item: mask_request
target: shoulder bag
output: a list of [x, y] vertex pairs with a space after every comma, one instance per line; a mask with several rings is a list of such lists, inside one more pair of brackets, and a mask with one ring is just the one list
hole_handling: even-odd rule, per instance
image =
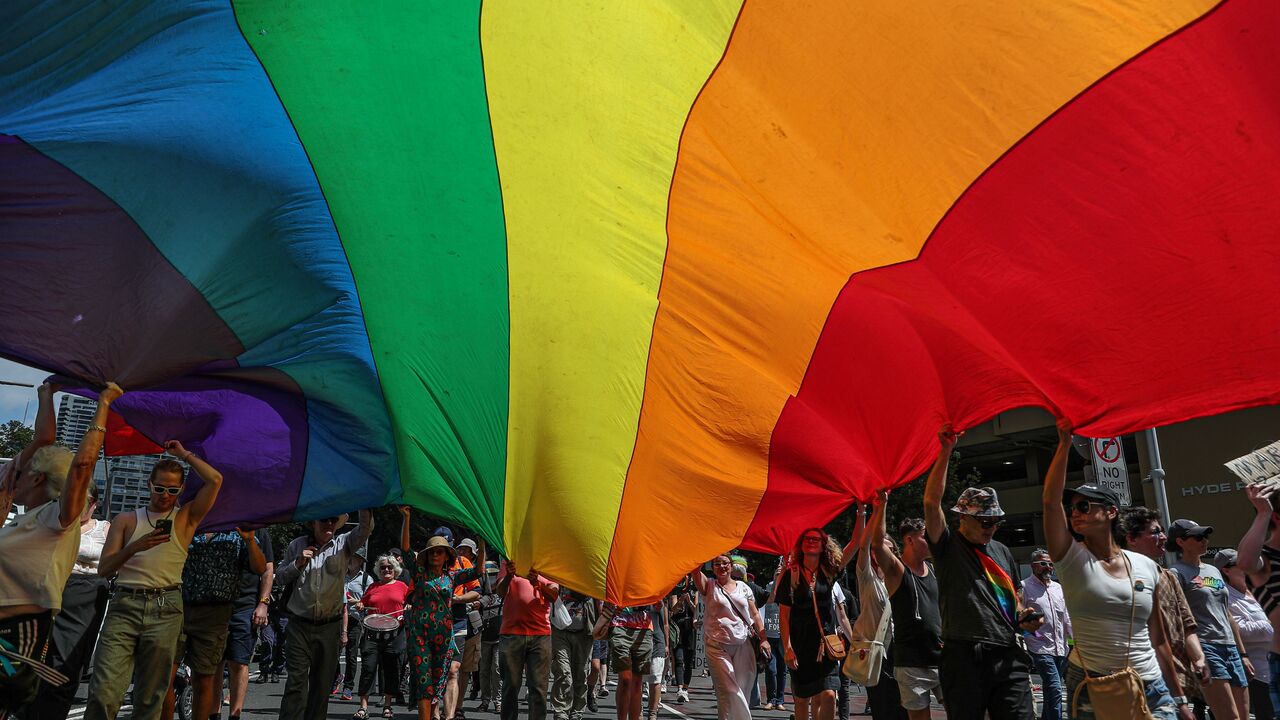
[[1122, 552], [1126, 566], [1126, 573], [1131, 595], [1131, 611], [1128, 636], [1129, 643], [1126, 649], [1126, 666], [1121, 670], [1108, 675], [1090, 676], [1079, 645], [1075, 646], [1074, 651], [1080, 662], [1085, 675], [1083, 682], [1076, 688], [1072, 698], [1072, 716], [1078, 715], [1080, 694], [1087, 686], [1089, 701], [1098, 720], [1155, 720], [1147, 706], [1144, 683], [1136, 671], [1132, 668], [1129, 657], [1132, 641], [1133, 622], [1136, 611], [1136, 600], [1130, 562]]
[[[816, 583], [818, 570], [814, 575], [810, 583], [811, 601], [813, 608], [818, 631], [821, 636], [817, 661], [821, 662], [825, 659], [836, 660], [841, 660], [846, 657], [847, 651], [845, 641], [838, 633], [839, 627], [833, 616], [833, 629], [837, 631], [830, 634], [823, 633], [823, 626], [818, 612], [816, 596]], [[836, 612], [835, 608], [836, 602], [834, 595], [834, 589], [832, 589], [831, 606], [832, 614]]]
[[873, 638], [868, 640], [855, 639], [842, 667], [842, 673], [852, 681], [865, 687], [873, 687], [877, 685], [881, 675], [881, 670], [886, 651], [884, 642], [892, 613], [891, 606], [886, 605], [883, 611], [881, 620]]
[[749, 621], [737, 607], [723, 587], [717, 581], [716, 586], [734, 612], [742, 621], [748, 632], [748, 639], [751, 643], [756, 661], [757, 667], [762, 667], [769, 661], [769, 653], [763, 648], [759, 634], [755, 630], [754, 622]]
[[551, 607], [551, 623], [554, 628], [560, 630], [567, 630], [572, 623], [573, 619], [563, 599], [558, 596]]

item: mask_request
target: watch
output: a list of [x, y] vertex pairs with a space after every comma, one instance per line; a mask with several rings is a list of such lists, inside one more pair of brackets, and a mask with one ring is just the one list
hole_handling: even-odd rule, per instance
[[266, 605], [270, 605], [270, 597], [268, 596], [266, 597], [261, 597], [258, 602], [261, 604]]
[[1175, 696], [1172, 698], [1177, 706], [1181, 706], [1188, 705], [1188, 699], [1184, 694], [1179, 696]]

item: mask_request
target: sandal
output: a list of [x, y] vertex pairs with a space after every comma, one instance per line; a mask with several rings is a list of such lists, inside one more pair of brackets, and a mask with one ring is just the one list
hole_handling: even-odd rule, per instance
[[388, 719], [394, 718], [394, 713], [393, 709], [391, 705], [387, 705], [383, 707], [382, 713], [382, 717]]
[[367, 720], [368, 716], [367, 709], [362, 707], [356, 710], [352, 717], [353, 720]]

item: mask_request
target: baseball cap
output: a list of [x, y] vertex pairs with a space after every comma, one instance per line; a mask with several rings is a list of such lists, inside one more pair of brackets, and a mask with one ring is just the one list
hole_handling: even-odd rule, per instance
[[1071, 490], [1070, 493], [1076, 495], [1110, 506], [1119, 506], [1119, 496], [1113, 489], [1095, 484], [1084, 484]]
[[1236, 550], [1228, 548], [1218, 551], [1214, 556], [1212, 561], [1215, 567], [1221, 570], [1238, 563], [1238, 554]]
[[453, 533], [448, 527], [440, 526], [433, 531], [432, 536], [439, 536], [444, 537], [451, 545], [453, 541]]
[[1213, 532], [1213, 526], [1202, 526], [1189, 519], [1182, 518], [1176, 520], [1170, 524], [1166, 531], [1167, 538], [1166, 543], [1166, 550], [1177, 553], [1180, 549], [1175, 540], [1182, 538], [1205, 538]]

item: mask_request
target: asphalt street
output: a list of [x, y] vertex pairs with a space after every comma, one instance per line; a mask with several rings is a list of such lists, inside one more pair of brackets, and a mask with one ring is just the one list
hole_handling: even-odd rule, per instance
[[[665, 693], [660, 710], [660, 717], [669, 720], [716, 720], [715, 696], [709, 678], [695, 677], [690, 690], [690, 702], [676, 705], [674, 692]], [[278, 714], [285, 681], [258, 684], [255, 671], [250, 683], [248, 696], [242, 718], [271, 718]], [[348, 720], [359, 706], [357, 700], [346, 701], [332, 696], [327, 717], [333, 720]], [[599, 718], [605, 720], [615, 717], [614, 687], [611, 683], [609, 695], [598, 699], [598, 713], [585, 713], [584, 718]], [[492, 711], [482, 712], [477, 709], [478, 701], [467, 700], [464, 704], [466, 720], [498, 720], [498, 714]], [[855, 686], [850, 701], [851, 717], [858, 717], [865, 707], [865, 695]], [[752, 716], [761, 720], [788, 720], [789, 712], [767, 711], [756, 709]], [[69, 720], [79, 720], [83, 715], [84, 686], [82, 686], [80, 701], [69, 716]], [[370, 718], [381, 718], [380, 698], [371, 698]], [[403, 706], [395, 706], [393, 710], [397, 718], [414, 718], [416, 714]], [[933, 715], [936, 719], [946, 717], [939, 706], [935, 706]], [[124, 707], [119, 717], [126, 718], [131, 717], [130, 708]], [[221, 714], [222, 719], [228, 717], [229, 708], [224, 704]]]

